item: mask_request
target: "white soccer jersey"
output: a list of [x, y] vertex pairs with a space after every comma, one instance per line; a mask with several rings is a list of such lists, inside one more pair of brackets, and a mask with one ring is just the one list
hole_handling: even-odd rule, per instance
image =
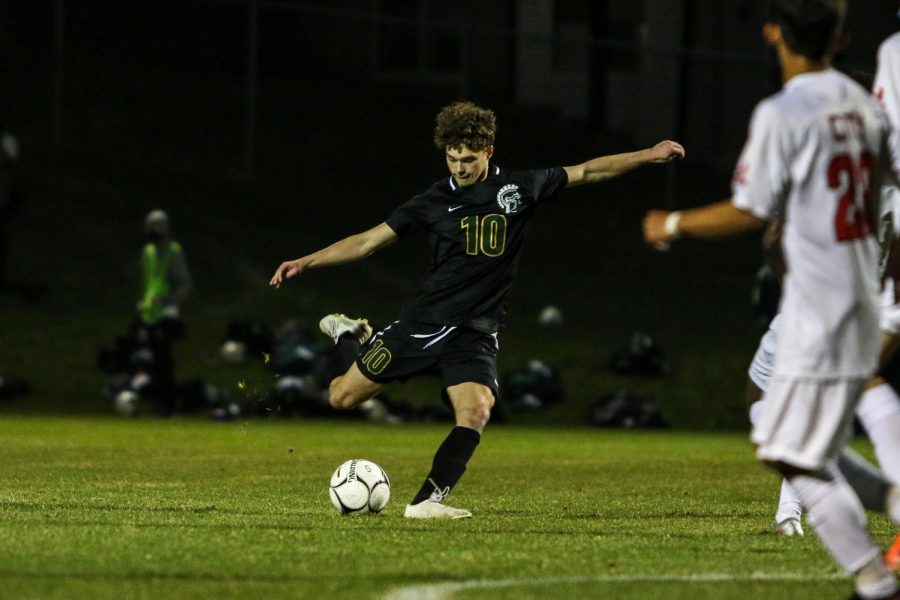
[[[895, 164], [895, 171], [900, 172], [900, 167], [897, 163], [900, 156], [900, 33], [896, 33], [885, 40], [880, 46], [878, 52], [878, 66], [872, 92], [882, 105], [892, 127], [890, 142]], [[891, 245], [900, 232], [900, 192], [893, 181], [882, 188], [882, 198], [881, 221], [879, 235], [883, 247], [882, 270], [886, 264]], [[895, 335], [900, 333], [900, 305], [897, 301], [897, 283], [889, 277], [884, 280], [884, 288], [882, 294], [882, 305], [881, 326], [882, 330]]]
[[900, 149], [900, 31], [889, 37], [879, 46], [878, 55], [878, 64], [873, 87], [873, 93], [883, 107], [893, 128], [891, 136], [891, 145], [895, 163], [894, 170], [900, 174]]
[[[892, 132], [890, 137], [892, 153], [895, 163], [894, 170], [900, 174], [900, 32], [889, 37], [879, 46], [878, 55], [878, 65], [873, 86], [873, 93], [884, 109], [892, 128]], [[894, 236], [900, 231], [900, 194], [894, 184], [889, 182], [882, 190], [882, 222], [890, 213]], [[887, 244], [891, 240], [882, 240]]]
[[793, 76], [780, 92], [760, 102], [753, 115], [749, 135], [733, 178], [733, 205], [767, 220], [784, 217], [783, 244], [788, 271], [783, 287], [781, 333], [777, 345], [774, 375], [807, 378], [866, 377], [876, 369], [878, 351], [878, 273], [879, 251], [873, 221], [866, 212], [877, 215], [881, 177], [887, 157], [888, 122], [883, 112], [869, 93], [846, 76], [832, 69]]

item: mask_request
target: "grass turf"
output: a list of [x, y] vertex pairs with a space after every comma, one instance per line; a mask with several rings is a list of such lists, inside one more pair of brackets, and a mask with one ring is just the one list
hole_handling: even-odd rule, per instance
[[[0, 579], [4, 598], [62, 598], [406, 598], [841, 598], [851, 589], [812, 534], [802, 539], [783, 539], [767, 534], [777, 491], [777, 479], [755, 463], [744, 435], [515, 427], [491, 428], [450, 502], [472, 510], [476, 518], [459, 522], [413, 522], [401, 518], [403, 505], [415, 491], [447, 426], [423, 425], [394, 428], [359, 423], [256, 420], [218, 423], [187, 419], [153, 420], [75, 417], [61, 418], [11, 416], [0, 422], [2, 478], [0, 482]], [[326, 481], [337, 464], [356, 455], [380, 463], [392, 477], [392, 501], [381, 516], [340, 517], [327, 499]], [[875, 540], [885, 546], [894, 530], [886, 518], [870, 518]]]

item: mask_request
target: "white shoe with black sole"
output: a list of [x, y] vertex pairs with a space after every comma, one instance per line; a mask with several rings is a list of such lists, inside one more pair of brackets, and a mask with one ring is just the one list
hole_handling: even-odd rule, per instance
[[348, 332], [359, 340], [360, 344], [364, 344], [372, 335], [372, 328], [366, 319], [353, 319], [343, 314], [337, 313], [327, 315], [321, 319], [319, 325], [322, 332], [333, 339], [336, 345], [341, 336]]
[[466, 510], [450, 507], [438, 502], [430, 500], [426, 500], [416, 504], [412, 504], [406, 505], [404, 512], [404, 518], [427, 519], [455, 519], [472, 518], [472, 513]]

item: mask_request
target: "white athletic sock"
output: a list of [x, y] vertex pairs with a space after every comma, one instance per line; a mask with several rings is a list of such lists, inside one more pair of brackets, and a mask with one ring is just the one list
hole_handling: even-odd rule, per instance
[[856, 413], [873, 444], [878, 461], [883, 472], [893, 483], [900, 483], [900, 398], [893, 388], [887, 382], [865, 391], [857, 407]]
[[792, 476], [790, 482], [808, 513], [807, 521], [814, 529], [825, 546], [836, 560], [847, 572], [855, 574], [876, 558], [880, 558], [880, 551], [873, 543], [866, 529], [866, 520], [862, 505], [849, 485], [833, 463], [815, 476], [804, 474]]
[[780, 493], [778, 509], [775, 516], [775, 520], [776, 524], [790, 518], [800, 519], [802, 515], [802, 507], [799, 499], [788, 481], [783, 478]]
[[[799, 499], [787, 480], [783, 479], [780, 492], [778, 508], [775, 517], [775, 523], [777, 524], [787, 519], [792, 518], [800, 519], [802, 515], [802, 508]], [[751, 424], [755, 426], [762, 412], [765, 402], [761, 400], [752, 403], [748, 411]]]

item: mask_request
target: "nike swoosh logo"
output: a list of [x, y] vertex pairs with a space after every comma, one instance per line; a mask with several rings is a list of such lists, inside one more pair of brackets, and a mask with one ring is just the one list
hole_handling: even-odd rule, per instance
[[452, 212], [463, 207], [464, 205], [460, 205], [453, 207], [454, 206], [448, 207], [448, 212]]

